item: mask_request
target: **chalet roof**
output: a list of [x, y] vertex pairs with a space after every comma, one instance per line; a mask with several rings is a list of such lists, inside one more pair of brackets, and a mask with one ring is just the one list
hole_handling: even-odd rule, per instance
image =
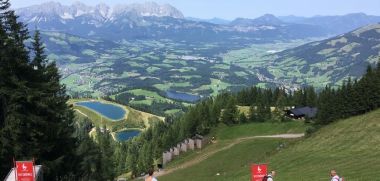
[[303, 107], [295, 108], [288, 111], [293, 114], [295, 115], [293, 116], [304, 116], [308, 118], [314, 118], [316, 116], [318, 109], [313, 107], [311, 107], [305, 106], [307, 107]]
[[198, 139], [203, 139], [203, 136], [198, 134], [197, 134], [191, 138], [195, 139], [193, 140]]

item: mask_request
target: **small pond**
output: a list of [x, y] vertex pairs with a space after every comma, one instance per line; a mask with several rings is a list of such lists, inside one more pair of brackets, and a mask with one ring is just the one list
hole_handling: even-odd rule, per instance
[[127, 141], [129, 139], [139, 135], [140, 133], [140, 131], [136, 130], [124, 130], [126, 131], [121, 131], [116, 133], [115, 136], [118, 142], [119, 141]]
[[85, 102], [80, 102], [76, 103], [76, 105], [85, 107], [97, 112], [98, 113], [112, 120], [112, 121], [116, 121], [120, 120], [124, 118], [126, 113], [127, 113], [126, 110], [118, 106], [112, 104], [104, 103], [97, 101], [83, 101]]
[[166, 91], [166, 96], [169, 98], [182, 101], [191, 102], [195, 102], [199, 100], [200, 98], [201, 97], [197, 95], [187, 94], [189, 93], [178, 92], [170, 90], [171, 91]]

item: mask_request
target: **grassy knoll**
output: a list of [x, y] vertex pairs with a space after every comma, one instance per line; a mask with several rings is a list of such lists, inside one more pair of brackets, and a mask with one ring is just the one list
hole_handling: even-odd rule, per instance
[[[240, 113], [243, 113], [248, 117], [250, 113], [250, 106], [237, 106], [238, 109]], [[275, 108], [277, 107], [271, 107], [271, 111], [275, 111]], [[255, 108], [257, 108], [256, 106]]]
[[210, 90], [210, 89], [214, 92], [210, 95], [214, 96], [217, 96], [220, 92], [226, 89], [227, 89], [227, 87], [231, 85], [231, 84], [224, 82], [218, 79], [215, 79], [211, 78], [211, 84], [207, 85], [203, 85], [195, 89], [193, 89], [194, 92], [199, 91], [206, 90]]
[[244, 113], [247, 117], [250, 115], [250, 106], [237, 106], [238, 109], [240, 113]]
[[242, 49], [229, 51], [229, 52], [223, 55], [223, 63], [229, 64], [234, 63], [232, 64], [237, 65], [243, 67], [249, 67], [247, 66], [256, 67], [260, 67], [264, 65], [268, 61], [266, 57], [267, 56], [280, 51], [287, 49], [293, 48], [306, 43], [311, 40], [298, 40], [296, 41], [284, 43], [272, 43], [268, 44], [252, 45], [249, 47]]
[[[167, 165], [166, 169], [174, 169], [182, 166], [182, 165], [195, 160], [201, 159], [202, 161], [186, 168], [175, 171], [167, 175], [158, 178], [161, 180], [176, 180], [179, 178], [186, 180], [235, 180], [236, 176], [240, 175], [238, 180], [248, 180], [249, 176], [244, 175], [243, 172], [248, 172], [250, 163], [255, 162], [266, 162], [269, 157], [269, 155], [276, 151], [276, 150], [280, 144], [289, 142], [282, 139], [249, 139], [245, 141], [237, 141], [241, 138], [259, 135], [279, 134], [288, 133], [302, 133], [305, 129], [304, 124], [299, 122], [291, 122], [287, 123], [253, 123], [245, 124], [229, 127], [221, 125], [216, 129], [212, 131], [211, 135], [215, 135], [217, 141], [202, 150], [189, 151], [180, 157], [175, 159]], [[230, 145], [235, 145], [228, 149], [224, 149]], [[221, 176], [215, 176], [218, 172]], [[206, 159], [202, 160], [204, 157], [209, 157]]]
[[[170, 174], [158, 178], [160, 179], [168, 181], [181, 179], [182, 180], [213, 181], [228, 180], [249, 180], [250, 176], [244, 173], [249, 173], [251, 163], [263, 163], [267, 162], [271, 154], [275, 153], [280, 144], [289, 144], [289, 140], [277, 139], [255, 139], [253, 140], [249, 140], [236, 145], [230, 149], [225, 150], [217, 153], [213, 155], [207, 159], [203, 161], [198, 164], [192, 166], [185, 169], [179, 170]], [[223, 146], [227, 141], [222, 141], [224, 142], [218, 146]], [[218, 176], [217, 174], [221, 174]]]
[[[158, 178], [161, 180], [169, 181], [178, 179], [185, 180], [209, 181], [216, 180], [249, 180], [250, 175], [249, 168], [249, 164], [253, 162], [269, 163], [270, 169], [276, 169], [278, 174], [276, 180], [287, 181], [306, 181], [329, 180], [328, 171], [333, 168], [336, 168], [346, 180], [354, 181], [369, 180], [377, 180], [380, 167], [380, 109], [367, 114], [336, 122], [321, 129], [308, 138], [294, 140], [272, 139], [252, 139], [239, 143], [228, 149], [219, 152], [196, 164], [173, 172]], [[300, 124], [296, 122], [282, 124], [285, 126], [262, 124], [250, 124], [231, 127], [219, 127], [215, 132], [217, 136], [217, 142], [200, 152], [209, 152], [219, 146], [223, 147], [235, 138], [263, 134], [296, 132], [304, 129]], [[174, 161], [168, 165], [175, 167], [193, 159], [197, 159], [199, 153], [194, 152], [189, 154], [185, 157]], [[279, 147], [280, 143], [286, 145], [283, 149]]]
[[323, 128], [311, 137], [300, 142], [294, 146], [274, 156], [270, 160], [270, 166], [277, 169], [279, 172], [278, 180], [319, 180], [325, 177], [329, 169], [336, 168], [346, 179], [351, 181], [370, 180], [378, 180], [380, 165], [380, 109], [368, 114], [351, 118], [346, 120], [343, 120]]
[[134, 90], [129, 90], [128, 92], [133, 94], [137, 96], [145, 96], [146, 99], [145, 100], [135, 101], [130, 101], [131, 104], [144, 104], [151, 105], [153, 101], [153, 100], [165, 102], [172, 102], [171, 100], [161, 96], [156, 92], [142, 89], [132, 89]]
[[169, 115], [173, 115], [177, 113], [181, 113], [183, 111], [180, 109], [169, 109], [171, 110], [167, 110], [166, 109], [165, 114]]

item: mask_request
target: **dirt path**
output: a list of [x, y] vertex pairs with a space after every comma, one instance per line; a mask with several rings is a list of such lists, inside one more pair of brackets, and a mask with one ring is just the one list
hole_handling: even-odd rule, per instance
[[244, 141], [260, 138], [281, 138], [288, 139], [299, 138], [304, 136], [304, 134], [280, 134], [278, 135], [256, 136], [239, 138], [234, 140], [230, 143], [224, 147], [208, 152], [201, 154], [195, 158], [185, 163], [175, 167], [163, 170], [157, 173], [155, 173], [155, 176], [159, 177], [173, 172], [178, 170], [186, 168], [201, 162], [205, 160], [211, 156], [217, 153], [228, 149]]
[[73, 109], [76, 111], [86, 117], [88, 117], [88, 116], [79, 110], [77, 109]]

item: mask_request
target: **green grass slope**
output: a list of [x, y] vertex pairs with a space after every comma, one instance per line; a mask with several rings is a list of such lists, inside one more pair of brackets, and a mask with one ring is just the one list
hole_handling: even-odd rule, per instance
[[[268, 135], [292, 133], [302, 133], [305, 129], [305, 125], [301, 122], [290, 122], [286, 123], [255, 123], [245, 124], [229, 127], [221, 125], [210, 134], [216, 137], [216, 142], [208, 146], [202, 150], [198, 150], [185, 153], [180, 157], [175, 159], [166, 166], [166, 171], [170, 171], [172, 173], [159, 177], [159, 180], [171, 181], [180, 180], [195, 180], [199, 181], [220, 180], [249, 180], [250, 176], [245, 174], [250, 172], [249, 171], [251, 163], [266, 162], [269, 160], [269, 156], [275, 153], [281, 144], [288, 145], [295, 140], [277, 139], [270, 139], [264, 138], [258, 139], [247, 139], [243, 141], [240, 139], [261, 135]], [[196, 164], [192, 164], [184, 169], [176, 169], [179, 167], [184, 167], [182, 166], [190, 163], [188, 162], [197, 162]], [[225, 149], [225, 148], [231, 146], [231, 148]], [[202, 160], [199, 162], [196, 160]]]
[[336, 168], [340, 174], [344, 176], [347, 180], [353, 181], [368, 180], [380, 180], [378, 177], [380, 172], [380, 110], [378, 110], [367, 114], [351, 118], [346, 120], [343, 120], [323, 128], [311, 137], [300, 142], [288, 149], [273, 156], [270, 160], [270, 166], [278, 171], [278, 180], [320, 180], [325, 179], [329, 169]]
[[215, 154], [209, 158], [203, 161], [198, 164], [192, 166], [172, 173], [158, 178], [158, 180], [169, 181], [175, 181], [179, 180], [188, 181], [219, 181], [223, 180], [228, 181], [241, 180], [246, 181], [250, 180], [250, 175], [246, 174], [250, 172], [250, 163], [261, 163], [265, 162], [268, 158], [276, 149], [280, 144], [287, 144], [289, 140], [277, 139], [252, 139], [254, 140], [249, 140], [236, 145], [233, 148], [222, 151]]
[[[247, 181], [250, 177], [249, 165], [252, 163], [269, 163], [270, 169], [276, 169], [278, 174], [275, 180], [288, 181], [308, 181], [329, 180], [328, 171], [334, 167], [345, 179], [350, 181], [373, 180], [378, 180], [380, 165], [380, 109], [367, 114], [336, 122], [323, 128], [308, 138], [292, 140], [278, 139], [252, 139], [239, 143], [228, 149], [219, 152], [198, 163], [184, 169], [180, 169], [169, 174], [159, 177], [159, 180], [171, 181], [172, 180], [195, 180], [199, 181], [226, 180], [242, 180]], [[252, 135], [257, 135], [256, 129], [260, 129], [259, 133], [266, 135], [267, 131], [262, 131], [263, 128], [272, 127], [263, 125], [254, 126], [249, 124], [248, 126], [240, 125], [229, 129], [222, 127], [217, 130], [215, 134], [218, 138], [218, 144], [225, 145], [229, 142], [239, 137], [245, 137], [252, 133]], [[281, 128], [275, 125], [273, 127], [276, 131], [270, 131], [267, 133], [293, 133], [304, 129], [296, 123], [287, 123]], [[180, 158], [172, 163], [175, 168], [182, 163], [197, 158], [196, 154], [202, 153], [191, 153], [184, 158]], [[212, 151], [211, 147], [218, 147], [214, 144], [200, 152], [207, 152]], [[280, 144], [285, 145], [285, 147], [281, 149]]]

